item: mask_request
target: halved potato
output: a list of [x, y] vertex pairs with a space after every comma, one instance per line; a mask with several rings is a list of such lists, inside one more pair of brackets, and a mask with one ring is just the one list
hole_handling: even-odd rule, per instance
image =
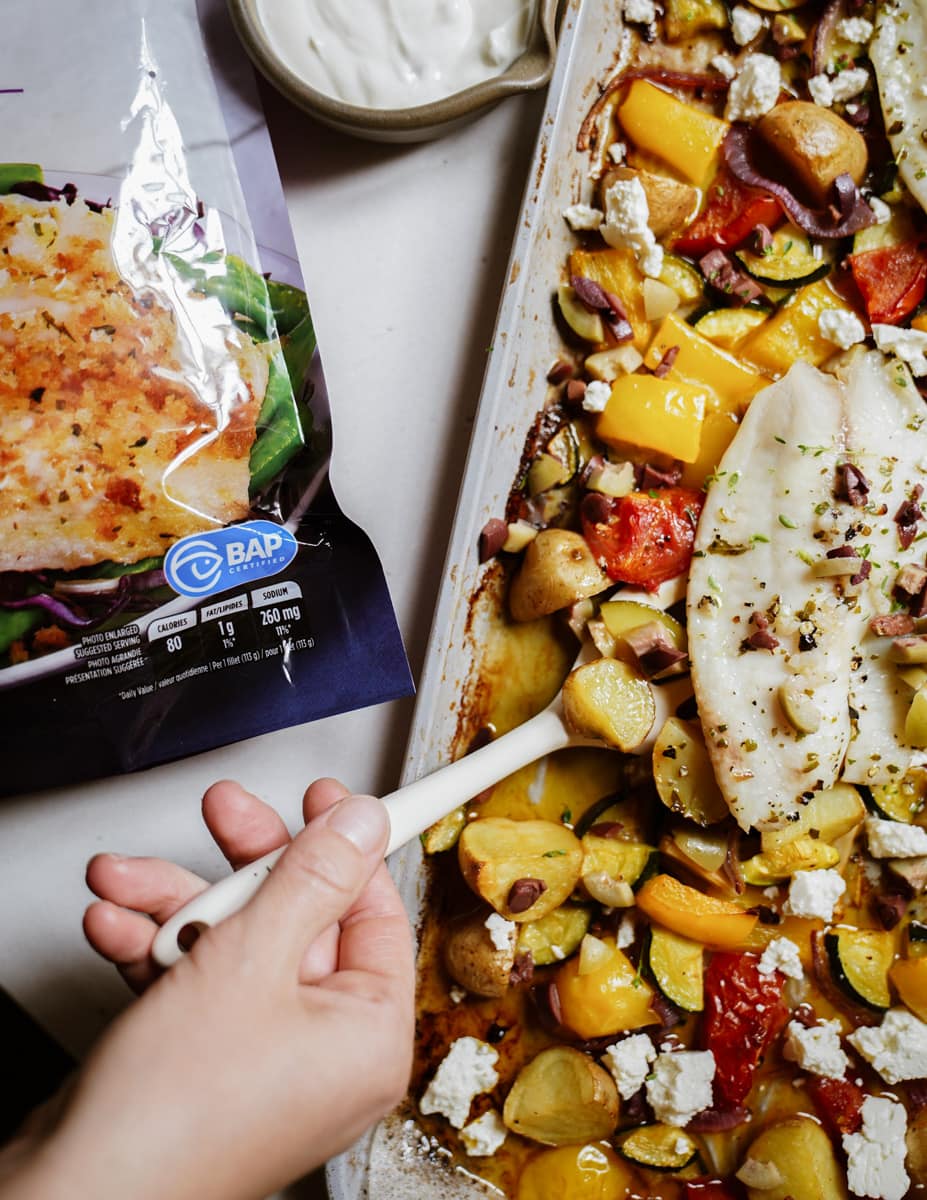
[[560, 529], [544, 529], [527, 547], [519, 570], [512, 582], [509, 597], [511, 615], [517, 621], [529, 621], [562, 609], [581, 599], [597, 594], [610, 586], [610, 581], [599, 567], [585, 539], [578, 533]]
[[500, 997], [508, 988], [516, 950], [516, 938], [511, 936], [507, 947], [501, 951], [495, 944], [485, 923], [489, 910], [483, 910], [452, 923], [443, 946], [445, 966], [454, 981], [476, 996]]
[[[664, 174], [636, 168], [621, 166], [610, 170], [602, 177], [600, 185], [603, 201], [608, 190], [615, 181], [637, 179], [641, 184], [647, 200], [649, 215], [648, 224], [657, 239], [681, 228], [692, 219], [698, 209], [699, 193], [696, 188]], [[723, 13], [723, 6], [718, 2], [718, 7]]]
[[791, 170], [795, 179], [809, 197], [819, 205], [831, 202], [834, 181], [840, 174], [849, 174], [857, 185], [862, 184], [868, 161], [866, 142], [860, 133], [830, 109], [806, 101], [794, 100], [777, 105], [757, 122], [756, 128], [760, 136]]
[[566, 679], [562, 691], [564, 714], [568, 728], [581, 736], [600, 740], [610, 747], [626, 752], [632, 751], [645, 740], [655, 721], [656, 707], [651, 685], [640, 673], [628, 664], [616, 659], [601, 658], [574, 669]]
[[729, 810], [719, 790], [709, 756], [699, 727], [695, 724], [672, 717], [666, 721], [655, 742], [653, 753], [654, 780], [661, 799], [670, 810], [703, 826], [715, 825], [729, 815]]
[[[747, 1161], [757, 1164], [767, 1164], [775, 1169], [780, 1181], [769, 1187], [747, 1187], [750, 1200], [846, 1200], [847, 1190], [843, 1172], [838, 1165], [830, 1138], [818, 1122], [807, 1116], [796, 1116], [771, 1124], [751, 1143]], [[753, 1177], [761, 1176], [758, 1170]]]
[[637, 1176], [629, 1164], [620, 1159], [609, 1146], [601, 1144], [589, 1144], [580, 1146], [561, 1147], [542, 1152], [531, 1158], [522, 1170], [518, 1183], [517, 1200], [563, 1200], [567, 1197], [583, 1197], [589, 1200], [624, 1200], [628, 1195], [636, 1194], [641, 1185]]
[[466, 825], [458, 840], [458, 856], [462, 873], [469, 886], [503, 916], [517, 922], [535, 921], [561, 905], [569, 896], [579, 880], [584, 854], [579, 839], [560, 823], [540, 820], [515, 821], [507, 818], [491, 817], [474, 820]]
[[556, 1046], [542, 1051], [520, 1071], [505, 1101], [502, 1120], [515, 1133], [546, 1145], [559, 1146], [600, 1140], [609, 1137], [617, 1124], [619, 1105], [617, 1089], [612, 1076], [592, 1059], [578, 1050], [564, 1046]]
[[763, 852], [771, 852], [815, 831], [820, 840], [830, 843], [848, 833], [861, 823], [866, 815], [866, 808], [858, 790], [850, 784], [840, 782], [829, 788], [813, 793], [807, 803], [796, 811], [796, 819], [781, 829], [765, 831], [760, 835]]

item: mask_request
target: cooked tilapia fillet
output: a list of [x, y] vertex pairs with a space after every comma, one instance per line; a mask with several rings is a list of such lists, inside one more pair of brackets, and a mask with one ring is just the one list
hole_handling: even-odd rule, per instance
[[[820, 558], [820, 544], [812, 537], [818, 524], [816, 506], [832, 507], [836, 466], [844, 449], [843, 408], [839, 382], [802, 363], [796, 363], [784, 378], [757, 394], [711, 485], [698, 527], [687, 595], [689, 645], [693, 683], [706, 740], [721, 791], [741, 827], [773, 828], [784, 823], [800, 804], [802, 794], [834, 782], [849, 738], [848, 693], [853, 634], [831, 580], [815, 579], [807, 560]], [[812, 700], [820, 715], [819, 729], [800, 738], [785, 716], [779, 698], [782, 685], [798, 688]], [[773, 648], [752, 648], [748, 639], [765, 631], [777, 642]]]
[[112, 211], [94, 212], [82, 202], [40, 202], [16, 196], [0, 196], [0, 570], [72, 569], [106, 560], [128, 563], [162, 553], [180, 536], [237, 521], [248, 513], [249, 455], [267, 376], [266, 356], [233, 326], [217, 302], [177, 291], [176, 313], [148, 293], [136, 295], [117, 273], [111, 251]]
[[923, 400], [902, 365], [886, 361], [880, 353], [872, 352], [856, 356], [846, 382], [847, 440], [849, 456], [870, 483], [869, 504], [863, 509], [849, 509], [848, 520], [859, 527], [854, 533], [855, 543], [867, 545], [872, 574], [860, 590], [856, 610], [847, 618], [856, 620], [857, 653], [850, 678], [850, 704], [855, 714], [843, 777], [848, 782], [868, 785], [895, 782], [909, 769], [927, 763], [927, 750], [908, 746], [903, 740], [905, 720], [911, 701], [911, 689], [899, 678], [896, 666], [889, 660], [892, 638], [874, 636], [868, 627], [871, 617], [892, 612], [892, 593], [899, 570], [906, 564], [924, 564], [924, 542], [917, 540], [903, 550], [894, 516], [904, 502], [912, 497], [918, 484], [923, 485], [927, 468], [927, 427]]

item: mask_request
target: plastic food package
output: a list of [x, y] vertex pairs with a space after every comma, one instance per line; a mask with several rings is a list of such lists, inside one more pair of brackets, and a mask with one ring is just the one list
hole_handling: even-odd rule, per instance
[[313, 329], [279, 179], [250, 67], [233, 36], [221, 0], [46, 1], [42, 6], [8, 6], [0, 56], [0, 111], [5, 132], [0, 177], [0, 740], [4, 748], [0, 792], [8, 793], [143, 767], [285, 726], [408, 694], [412, 683], [379, 561], [367, 537], [341, 513], [327, 483], [332, 424]]

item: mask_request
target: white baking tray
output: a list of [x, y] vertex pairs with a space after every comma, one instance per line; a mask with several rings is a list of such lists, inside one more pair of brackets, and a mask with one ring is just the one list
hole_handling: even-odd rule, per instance
[[[558, 55], [525, 194], [494, 335], [492, 353], [484, 381], [414, 715], [402, 780], [404, 784], [435, 770], [464, 748], [455, 744], [470, 688], [476, 683], [480, 649], [480, 622], [471, 609], [484, 571], [477, 558], [479, 532], [490, 517], [503, 515], [520, 463], [527, 433], [547, 394], [546, 371], [563, 349], [553, 318], [552, 300], [567, 254], [577, 244], [561, 213], [569, 203], [590, 199], [589, 158], [575, 149], [582, 119], [627, 50], [618, 5], [568, 0], [562, 19]], [[494, 1193], [461, 1169], [447, 1169], [447, 1156], [403, 1116], [392, 1116], [328, 1166], [327, 1179], [333, 1200], [426, 1200], [476, 1197]], [[397, 854], [390, 863], [414, 925], [419, 922], [427, 882], [418, 841]]]

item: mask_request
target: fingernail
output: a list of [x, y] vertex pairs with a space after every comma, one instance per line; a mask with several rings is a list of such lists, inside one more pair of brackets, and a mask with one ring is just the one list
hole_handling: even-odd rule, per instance
[[362, 853], [369, 854], [383, 846], [387, 838], [389, 825], [387, 812], [381, 801], [371, 796], [358, 795], [346, 797], [330, 810], [331, 814], [327, 824], [355, 845]]

